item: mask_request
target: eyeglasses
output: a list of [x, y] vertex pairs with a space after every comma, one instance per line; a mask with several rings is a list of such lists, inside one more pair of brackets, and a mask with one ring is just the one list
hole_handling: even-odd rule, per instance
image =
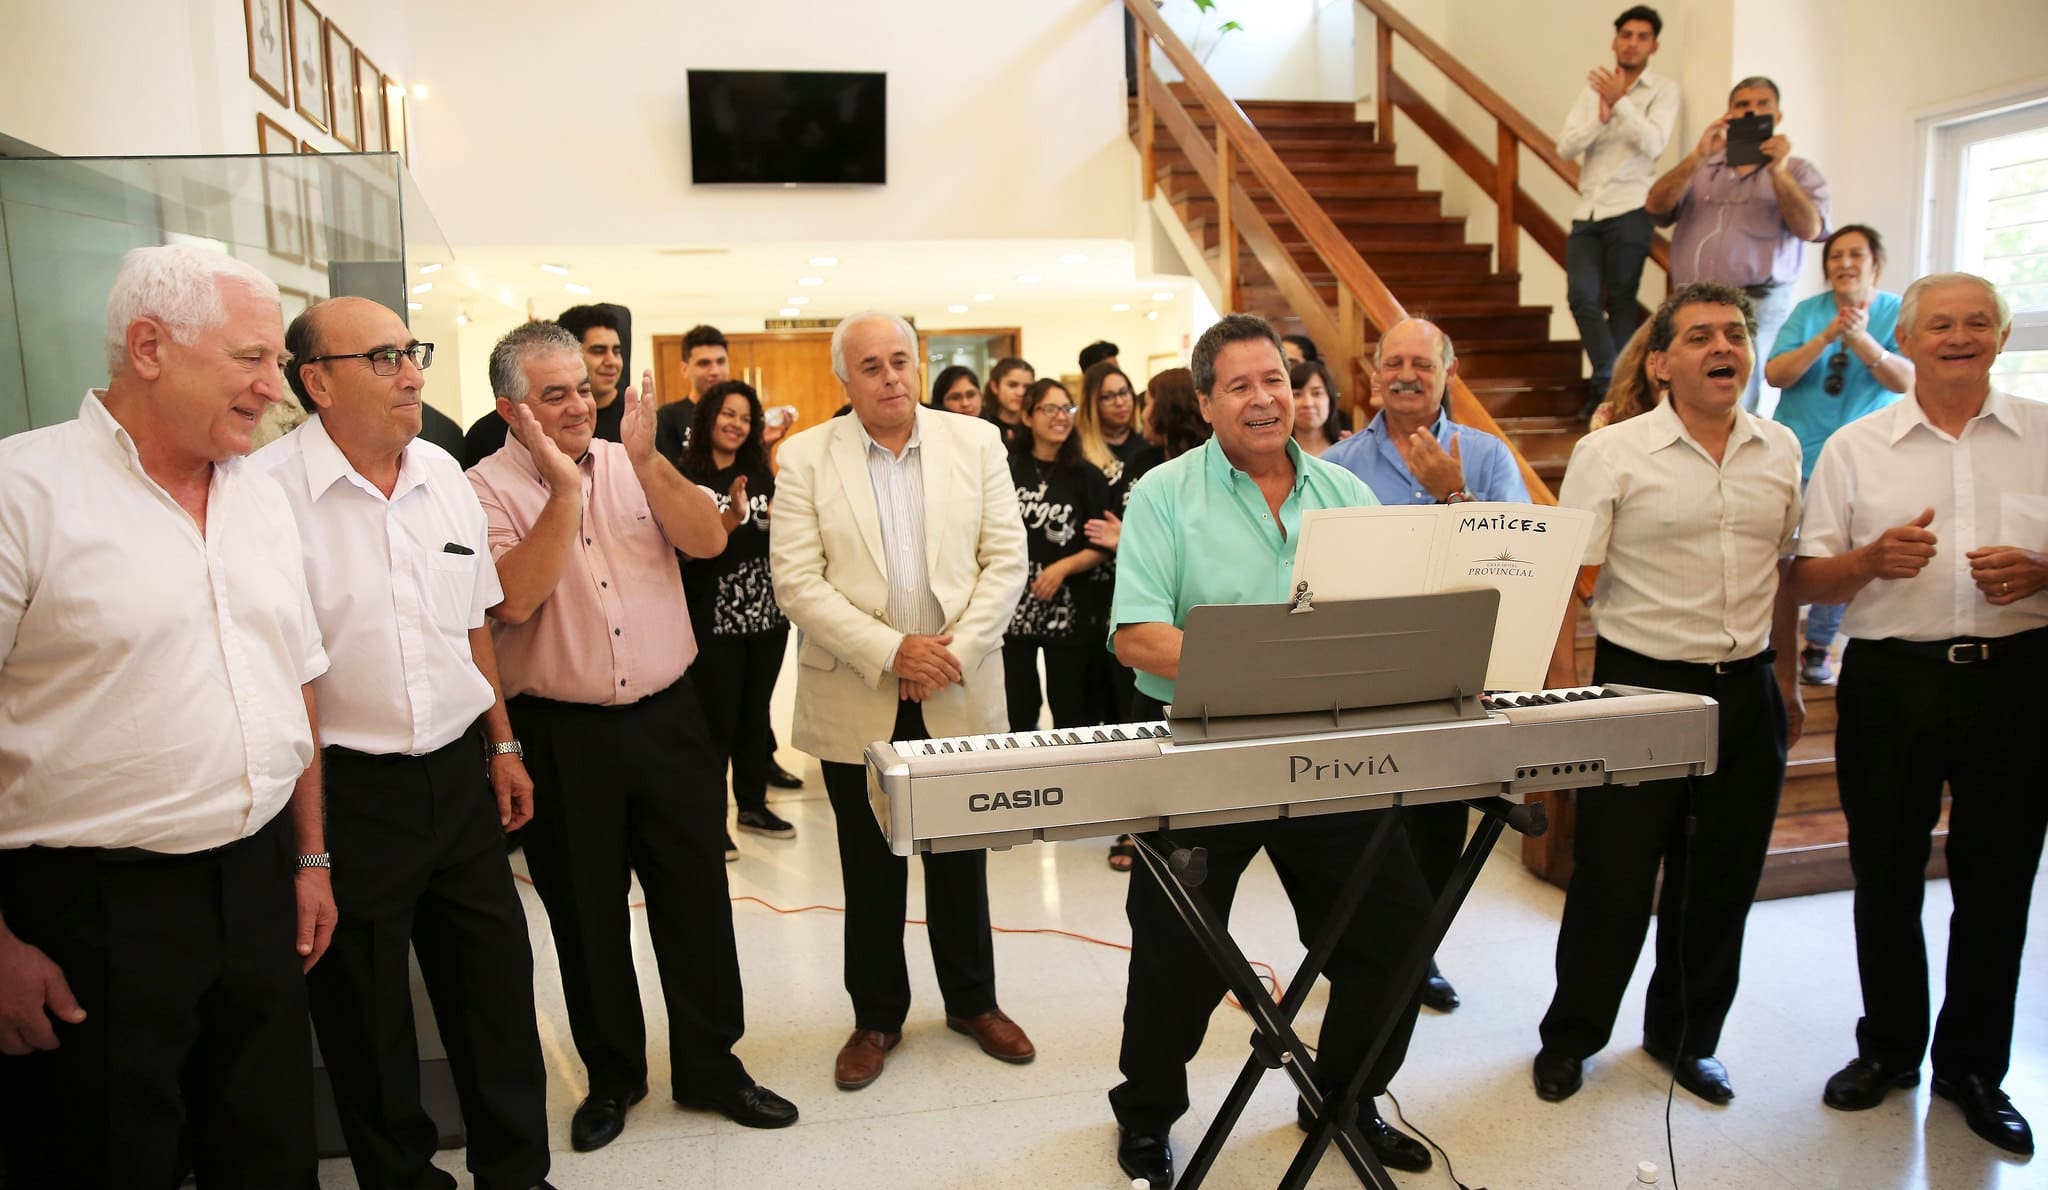
[[431, 343], [415, 343], [407, 347], [384, 347], [361, 353], [327, 355], [294, 361], [295, 366], [352, 359], [363, 359], [368, 361], [374, 374], [383, 377], [395, 376], [400, 370], [400, 358], [410, 359], [421, 372], [431, 367], [435, 346]]
[[1049, 414], [1053, 416], [1066, 416], [1070, 417], [1076, 412], [1077, 407], [1071, 404], [1063, 404], [1041, 403], [1035, 407], [1035, 412]]
[[1831, 397], [1840, 396], [1844, 390], [1846, 382], [1845, 375], [1848, 359], [1847, 351], [1839, 350], [1830, 359], [1828, 365], [1828, 374], [1822, 384], [1824, 393]]

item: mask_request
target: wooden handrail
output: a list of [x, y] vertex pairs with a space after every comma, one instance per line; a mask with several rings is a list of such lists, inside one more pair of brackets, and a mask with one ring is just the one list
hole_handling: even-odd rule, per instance
[[[1234, 306], [1236, 298], [1236, 236], [1241, 234], [1291, 305], [1312, 329], [1319, 324], [1333, 329], [1344, 360], [1362, 348], [1362, 324], [1368, 322], [1380, 333], [1408, 316], [1405, 309], [1334, 222], [1294, 176], [1236, 103], [1227, 97], [1148, 0], [1122, 0], [1139, 33], [1139, 61], [1145, 65], [1140, 81], [1140, 150], [1148, 191], [1155, 171], [1153, 120], [1161, 125], [1218, 201], [1221, 269], [1225, 304]], [[1339, 301], [1334, 312], [1323, 302], [1236, 179], [1239, 169], [1247, 169], [1304, 237], [1324, 268], [1336, 277]], [[1454, 419], [1507, 441], [1534, 501], [1551, 505], [1556, 498], [1459, 375], [1452, 375], [1447, 396]], [[1213, 151], [1180, 104], [1153, 71], [1150, 42], [1156, 41], [1215, 125]], [[1382, 49], [1391, 49], [1383, 33]], [[1382, 106], [1390, 103], [1382, 88]]]
[[[1391, 107], [1398, 105], [1416, 119], [1410, 103], [1429, 108], [1418, 92], [1398, 80], [1392, 70], [1392, 38], [1398, 35], [1495, 120], [1499, 130], [1497, 162], [1482, 180], [1469, 157], [1459, 160], [1473, 180], [1500, 198], [1492, 179], [1502, 165], [1514, 169], [1510, 143], [1527, 149], [1577, 193], [1580, 175], [1579, 164], [1559, 156], [1555, 141], [1457, 59], [1394, 8], [1388, 0], [1356, 0], [1376, 19], [1376, 87], [1382, 122], [1380, 140], [1392, 142]], [[1560, 235], [1554, 245], [1531, 224], [1536, 215], [1553, 227], [1557, 224], [1521, 190], [1510, 187], [1499, 243], [1504, 262], [1514, 257], [1506, 227], [1518, 224], [1563, 266], [1566, 252]], [[1670, 244], [1666, 236], [1653, 236], [1650, 256], [1669, 276]], [[1417, 117], [1417, 121], [1448, 154], [1459, 155], [1444, 136]], [[1455, 127], [1438, 116], [1441, 127], [1455, 132]], [[1470, 146], [1460, 133], [1456, 139]], [[1503, 262], [1502, 272], [1513, 271]]]

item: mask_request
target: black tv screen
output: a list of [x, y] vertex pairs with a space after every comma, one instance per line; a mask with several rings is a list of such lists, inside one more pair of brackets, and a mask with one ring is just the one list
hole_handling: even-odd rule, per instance
[[878, 185], [886, 182], [886, 76], [882, 73], [690, 70], [687, 75], [693, 183], [702, 184], [799, 184]]

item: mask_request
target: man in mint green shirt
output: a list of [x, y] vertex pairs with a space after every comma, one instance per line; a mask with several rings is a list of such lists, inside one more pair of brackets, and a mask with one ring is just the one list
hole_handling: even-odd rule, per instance
[[[1262, 318], [1233, 313], [1206, 331], [1193, 349], [1191, 366], [1202, 413], [1215, 432], [1210, 442], [1149, 472], [1133, 490], [1119, 538], [1111, 645], [1119, 660], [1136, 671], [1140, 718], [1158, 718], [1173, 696], [1187, 611], [1198, 604], [1280, 603], [1289, 597], [1302, 513], [1307, 509], [1375, 505], [1373, 493], [1350, 472], [1302, 453], [1292, 440], [1292, 394], [1279, 337]], [[1118, 1156], [1123, 1172], [1159, 1188], [1172, 1184], [1171, 1126], [1188, 1108], [1186, 1069], [1226, 988], [1150, 873], [1134, 874], [1126, 898], [1133, 943], [1119, 1066], [1126, 1078], [1109, 1096], [1120, 1126]], [[1399, 1026], [1367, 1079], [1367, 1090], [1377, 1097], [1400, 1066], [1416, 1016], [1415, 989], [1389, 987], [1393, 967], [1419, 927], [1429, 901], [1404, 835], [1397, 834], [1327, 968], [1332, 988], [1318, 1049], [1318, 1082], [1328, 1094], [1345, 1087], [1363, 1060], [1374, 1022], [1398, 1011]], [[1301, 938], [1313, 938], [1374, 825], [1372, 814], [1346, 814], [1186, 829], [1144, 840], [1157, 850], [1202, 846], [1209, 858], [1201, 893], [1226, 922], [1239, 876], [1258, 851], [1265, 849], [1295, 908]], [[1429, 1150], [1383, 1121], [1370, 1101], [1361, 1099], [1358, 1126], [1384, 1165], [1413, 1172], [1429, 1168]]]

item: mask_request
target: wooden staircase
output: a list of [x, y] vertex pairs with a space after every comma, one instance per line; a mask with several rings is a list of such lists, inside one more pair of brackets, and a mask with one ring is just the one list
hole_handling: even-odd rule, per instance
[[[1440, 193], [1420, 188], [1414, 167], [1396, 163], [1392, 146], [1376, 140], [1373, 124], [1357, 121], [1351, 104], [1286, 101], [1248, 101], [1239, 105], [1258, 131], [1409, 312], [1441, 325], [1457, 348], [1460, 374], [1539, 476], [1554, 487], [1585, 424], [1577, 415], [1586, 398], [1578, 343], [1549, 338], [1550, 308], [1519, 303], [1519, 275], [1494, 270], [1491, 245], [1467, 242], [1465, 220], [1443, 214]], [[1183, 153], [1169, 142], [1154, 146], [1157, 188], [1214, 269], [1220, 255], [1217, 203]], [[1340, 283], [1270, 191], [1253, 175], [1238, 180], [1322, 300], [1335, 304]], [[1247, 253], [1239, 263], [1237, 309], [1264, 315], [1287, 333], [1305, 333], [1305, 327], [1259, 261]], [[1213, 138], [1216, 123], [1184, 83], [1169, 88], [1196, 127]], [[1338, 380], [1369, 417], [1369, 393], [1361, 376]], [[1135, 102], [1131, 132], [1137, 140]]]

